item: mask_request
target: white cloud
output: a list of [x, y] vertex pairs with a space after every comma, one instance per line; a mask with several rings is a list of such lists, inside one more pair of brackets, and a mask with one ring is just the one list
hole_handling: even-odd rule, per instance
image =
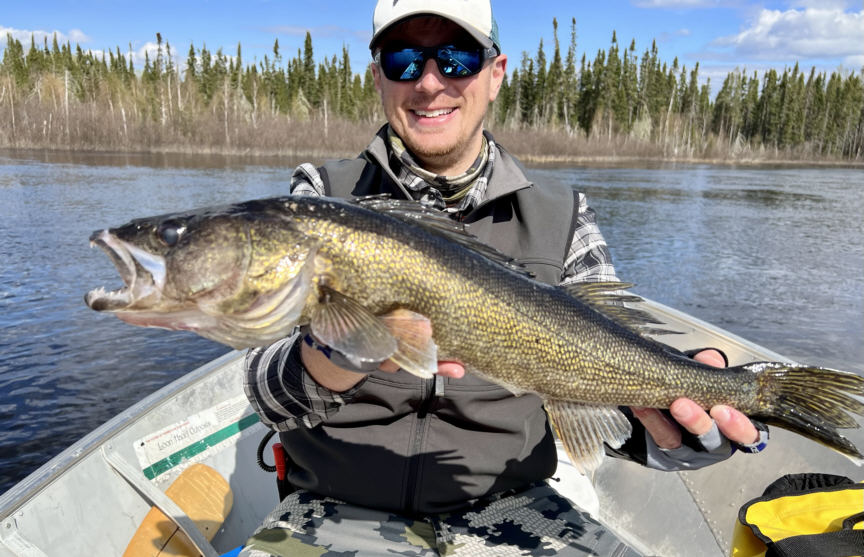
[[[157, 58], [158, 46], [157, 42], [148, 41], [133, 52], [127, 54], [128, 57], [131, 53], [131, 56], [136, 68], [142, 69], [143, 67], [146, 55], [152, 63]], [[163, 57], [167, 55], [164, 44], [162, 48]], [[173, 50], [172, 48], [172, 54], [176, 54]]]
[[[69, 31], [68, 37], [71, 43], [85, 43], [91, 40], [86, 34], [81, 31], [77, 29], [73, 29]], [[58, 41], [60, 40], [58, 36]]]
[[790, 7], [795, 8], [817, 8], [844, 11], [852, 6], [854, 4], [847, 0], [793, 0], [789, 2]]
[[72, 29], [65, 33], [55, 30], [51, 31], [39, 30], [29, 30], [10, 28], [0, 25], [0, 42], [5, 43], [8, 35], [21, 42], [25, 49], [29, 48], [31, 36], [34, 38], [37, 47], [42, 47], [46, 38], [50, 47], [54, 36], [56, 35], [58, 43], [63, 44], [68, 41], [72, 45], [86, 43], [91, 40], [84, 32], [78, 29]]
[[701, 8], [709, 8], [718, 7], [722, 5], [719, 0], [633, 0], [632, 4], [637, 7], [644, 8], [680, 9]]
[[809, 5], [802, 9], [776, 10], [763, 9], [749, 27], [737, 34], [718, 38], [711, 45], [726, 50], [737, 58], [749, 59], [789, 61], [815, 59], [836, 59], [853, 60], [864, 54], [864, 10], [857, 12], [845, 12], [841, 6], [842, 2], [818, 2], [819, 7], [809, 7], [818, 3], [812, 0], [798, 2]]
[[[772, 69], [777, 70], [777, 68], [770, 64], [753, 64], [745, 65], [721, 64], [719, 65], [700, 65], [700, 79], [711, 78], [711, 82], [712, 94], [716, 94], [722, 87], [724, 81], [730, 74], [735, 73], [745, 75], [749, 78], [755, 75], [759, 78]], [[799, 72], [803, 70], [799, 66]]]
[[685, 28], [681, 28], [673, 32], [664, 32], [660, 33], [657, 37], [657, 41], [661, 43], [669, 42], [679, 37], [688, 37], [692, 35], [692, 33], [689, 29]]

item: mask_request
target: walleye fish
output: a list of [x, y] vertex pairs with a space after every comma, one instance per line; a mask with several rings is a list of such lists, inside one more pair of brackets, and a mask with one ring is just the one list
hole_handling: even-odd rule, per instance
[[[535, 281], [514, 261], [477, 241], [463, 226], [416, 203], [377, 196], [353, 201], [289, 196], [134, 220], [122, 227], [94, 232], [90, 239], [111, 257], [125, 284], [120, 290], [95, 289], [86, 295], [86, 304], [95, 311], [112, 312], [130, 324], [191, 331], [235, 348], [262, 346], [289, 335], [298, 324], [309, 324], [314, 335], [358, 364], [392, 359], [406, 371], [422, 377], [433, 377], [439, 359], [459, 359], [469, 371], [518, 393], [530, 392], [542, 396], [547, 413], [575, 466], [588, 473], [601, 464], [604, 442], [616, 448], [631, 435], [631, 426], [618, 406], [668, 407], [677, 397], [688, 397], [706, 408], [726, 403], [754, 418], [799, 433], [858, 460], [864, 457], [837, 429], [859, 427], [852, 415], [863, 415], [864, 379], [852, 373], [765, 361], [721, 370], [698, 363], [645, 336], [642, 327], [653, 322], [647, 314], [621, 303], [640, 299], [623, 293], [623, 283], [584, 283], [561, 288]], [[431, 326], [433, 339], [417, 334], [419, 324]]]

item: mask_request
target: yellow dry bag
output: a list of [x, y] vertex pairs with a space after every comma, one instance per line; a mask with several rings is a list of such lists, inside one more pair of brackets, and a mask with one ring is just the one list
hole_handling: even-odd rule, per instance
[[844, 557], [864, 555], [864, 483], [856, 483], [849, 478], [826, 474], [797, 474], [784, 476], [770, 485], [761, 496], [742, 506], [734, 530], [731, 556], [736, 557]]

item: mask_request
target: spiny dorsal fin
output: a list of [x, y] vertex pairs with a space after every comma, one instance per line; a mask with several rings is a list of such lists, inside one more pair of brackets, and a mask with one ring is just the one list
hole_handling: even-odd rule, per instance
[[585, 405], [569, 401], [549, 399], [545, 401], [544, 405], [550, 420], [572, 463], [581, 474], [589, 476], [599, 467], [605, 455], [604, 443], [615, 449], [619, 448], [632, 432], [632, 426], [622, 412], [616, 407]]
[[360, 206], [392, 217], [407, 223], [416, 225], [456, 243], [512, 270], [533, 278], [532, 274], [517, 260], [482, 242], [470, 232], [469, 225], [453, 220], [445, 213], [425, 207], [415, 201], [390, 198], [389, 194], [382, 194], [356, 198], [351, 201]]
[[619, 324], [632, 330], [641, 335], [681, 334], [680, 332], [651, 326], [652, 325], [663, 325], [664, 323], [646, 311], [625, 305], [625, 303], [641, 303], [645, 301], [637, 295], [623, 293], [623, 291], [633, 287], [633, 283], [606, 281], [604, 282], [576, 282], [564, 284], [559, 286], [573, 297], [612, 319]]

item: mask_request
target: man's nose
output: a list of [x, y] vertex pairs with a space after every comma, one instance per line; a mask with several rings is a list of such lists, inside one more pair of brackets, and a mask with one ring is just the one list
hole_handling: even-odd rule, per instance
[[423, 71], [420, 77], [416, 82], [415, 89], [419, 91], [430, 92], [436, 92], [446, 88], [446, 78], [441, 74], [439, 69], [435, 60], [430, 58], [426, 62], [423, 68]]

